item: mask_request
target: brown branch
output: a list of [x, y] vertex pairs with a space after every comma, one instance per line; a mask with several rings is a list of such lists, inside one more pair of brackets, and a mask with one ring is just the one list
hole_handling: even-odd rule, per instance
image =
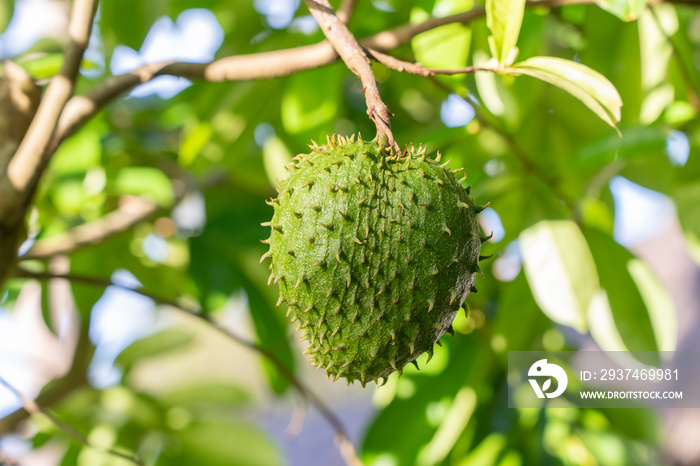
[[202, 320], [208, 324], [217, 331], [233, 341], [258, 353], [269, 360], [279, 371], [282, 376], [312, 405], [317, 409], [334, 430], [341, 454], [348, 465], [354, 466], [362, 465], [342, 423], [335, 413], [316, 395], [292, 373], [290, 369], [270, 350], [256, 343], [243, 338], [215, 322], [212, 317], [199, 310], [144, 290], [135, 289], [114, 282], [108, 279], [68, 274], [57, 274], [41, 272], [31, 272], [19, 269], [16, 273], [16, 277], [42, 280], [57, 279], [62, 279], [104, 288], [113, 287], [123, 290], [132, 292], [151, 299], [157, 304], [171, 307], [179, 311]]
[[[296, 72], [332, 64], [338, 56], [332, 45], [325, 40], [316, 44], [268, 52], [226, 57], [209, 63], [164, 62], [145, 65], [129, 73], [109, 78], [96, 86], [85, 95], [73, 97], [68, 103], [60, 119], [56, 133], [51, 144], [53, 151], [64, 140], [110, 102], [133, 87], [163, 75], [170, 75], [195, 80], [214, 82], [265, 79], [286, 76]], [[485, 8], [476, 7], [468, 11], [439, 18], [432, 18], [422, 23], [416, 24], [408, 23], [373, 35], [359, 41], [362, 47], [378, 52], [385, 52], [406, 44], [417, 35], [444, 25], [459, 23], [465, 24], [485, 16]], [[526, 6], [546, 6], [563, 0], [549, 0], [537, 2], [529, 2]], [[592, 0], [580, 0], [584, 3], [591, 3]]]
[[[327, 40], [316, 44], [274, 51], [228, 57], [205, 64], [198, 63], [164, 62], [145, 65], [129, 73], [109, 78], [84, 95], [73, 97], [68, 103], [60, 119], [56, 133], [51, 144], [52, 151], [67, 137], [110, 102], [133, 87], [162, 75], [170, 75], [195, 80], [214, 82], [265, 79], [286, 76], [296, 72], [332, 64], [338, 57], [332, 45]], [[408, 43], [417, 35], [444, 25], [459, 23], [465, 24], [485, 16], [485, 9], [480, 6], [468, 11], [439, 18], [432, 18], [422, 23], [416, 24], [408, 23], [373, 35], [359, 41], [360, 46], [376, 52], [386, 52]], [[526, 7], [545, 6], [553, 7], [569, 3], [573, 0], [547, 0], [527, 3]], [[592, 3], [592, 0], [574, 0], [578, 3]]]
[[375, 124], [377, 131], [377, 138], [381, 145], [394, 146], [400, 151], [391, 131], [390, 113], [388, 108], [381, 98], [377, 82], [371, 67], [370, 61], [362, 48], [354, 36], [347, 27], [336, 15], [328, 0], [305, 0], [310, 11], [320, 26], [325, 36], [349, 69], [361, 79], [369, 117]]
[[495, 72], [495, 69], [486, 68], [471, 66], [450, 70], [438, 69], [426, 69], [422, 64], [404, 61], [390, 55], [371, 49], [365, 49], [368, 56], [387, 67], [396, 71], [428, 77], [439, 75], [453, 75], [471, 73], [475, 73], [479, 71], [490, 71]]
[[106, 239], [123, 232], [144, 221], [159, 211], [158, 203], [146, 198], [125, 196], [117, 209], [96, 220], [78, 226], [61, 234], [37, 241], [34, 245], [20, 260], [44, 259], [60, 254], [72, 252], [87, 246], [99, 244]]
[[[62, 254], [68, 254], [93, 245], [101, 244], [104, 240], [124, 232], [158, 214], [169, 212], [169, 208], [159, 206], [156, 202], [148, 198], [125, 195], [120, 198], [118, 208], [95, 220], [77, 226], [60, 234], [38, 240], [19, 260], [26, 260], [45, 259]], [[173, 183], [174, 199], [172, 206], [176, 206], [187, 194], [196, 190], [205, 191], [213, 187], [225, 184], [228, 180], [220, 173], [215, 173], [198, 182], [187, 180], [186, 174], [177, 172], [173, 169], [181, 166], [174, 164], [165, 171], [170, 178], [182, 181], [182, 183]]]
[[[168, 75], [212, 82], [264, 79], [285, 76], [301, 71], [327, 65], [337, 60], [337, 54], [329, 42], [323, 41], [316, 44], [289, 49], [228, 57], [207, 64], [176, 62], [162, 62], [143, 66], [132, 72], [107, 79], [83, 96], [76, 96], [69, 100], [60, 118], [56, 132], [50, 144], [50, 152], [54, 151], [62, 141], [110, 102], [133, 87], [162, 75]], [[409, 23], [375, 34], [360, 41], [361, 46], [380, 52], [389, 51], [407, 43], [418, 34], [449, 24], [458, 23], [466, 24], [485, 15], [485, 9], [480, 6], [468, 11], [439, 18], [432, 18], [422, 23], [416, 24]], [[526, 7], [557, 7], [572, 4], [591, 4], [594, 0], [543, 0], [527, 2]], [[665, 0], [667, 4], [695, 4], [687, 0]], [[653, 4], [663, 3], [662, 0], [651, 0]]]
[[121, 458], [137, 465], [143, 465], [143, 462], [135, 456], [109, 448], [103, 448], [95, 445], [83, 434], [69, 424], [61, 420], [50, 411], [42, 407], [34, 400], [28, 397], [8, 382], [7, 380], [0, 376], [0, 385], [4, 386], [17, 398], [21, 401], [25, 411], [31, 414], [41, 414], [47, 417], [57, 428], [70, 437], [82, 444], [97, 451]]
[[329, 64], [335, 61], [337, 56], [330, 43], [325, 41], [315, 44], [301, 47], [261, 53], [226, 57], [210, 63], [161, 62], [143, 66], [129, 73], [109, 78], [84, 95], [73, 97], [68, 103], [60, 119], [56, 133], [50, 146], [54, 151], [62, 141], [74, 132], [107, 104], [135, 86], [149, 81], [159, 76], [166, 75], [181, 77], [193, 80], [216, 82], [263, 79], [285, 76], [296, 72]]
[[[48, 148], [57, 125], [60, 115], [73, 92], [83, 55], [88, 43], [95, 13], [97, 0], [75, 0], [71, 10], [68, 28], [69, 42], [65, 51], [63, 63], [58, 74], [51, 81], [39, 105], [37, 112], [8, 167], [6, 180], [15, 194], [15, 199], [3, 203], [4, 209], [0, 208], [0, 217], [6, 218], [3, 214], [8, 207], [17, 210], [17, 203], [24, 204], [29, 198], [51, 154]], [[25, 213], [20, 209], [21, 214]]]

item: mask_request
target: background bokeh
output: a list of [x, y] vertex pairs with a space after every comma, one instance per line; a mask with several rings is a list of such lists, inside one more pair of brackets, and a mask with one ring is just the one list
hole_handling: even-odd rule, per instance
[[[199, 306], [232, 332], [259, 343], [279, 358], [338, 414], [367, 465], [696, 464], [700, 462], [697, 410], [657, 412], [639, 406], [601, 411], [573, 407], [564, 399], [558, 408], [508, 409], [505, 377], [508, 350], [700, 350], [700, 8], [680, 2], [643, 9], [638, 20], [625, 21], [594, 4], [527, 8], [518, 44], [521, 59], [538, 55], [564, 57], [598, 70], [615, 85], [623, 100], [621, 138], [583, 105], [562, 90], [528, 77], [507, 77], [489, 73], [434, 78], [399, 73], [374, 63], [384, 102], [394, 112], [393, 132], [400, 143], [426, 143], [431, 151], [440, 150], [452, 168], [464, 167], [473, 196], [492, 205], [480, 215], [482, 230], [495, 236], [483, 247], [496, 257], [483, 265], [478, 294], [468, 296], [469, 317], [460, 314], [455, 322], [456, 338], [444, 337], [433, 359], [378, 388], [328, 382], [301, 354], [303, 345], [276, 305], [277, 289], [266, 286], [267, 270], [258, 264], [271, 211], [264, 200], [275, 194], [276, 178], [285, 178], [284, 164], [327, 134], [361, 133], [370, 138], [375, 131], [367, 118], [361, 84], [341, 62], [282, 78], [234, 83], [194, 83], [182, 78], [161, 76], [116, 100], [59, 148], [39, 190], [22, 250], [129, 204], [135, 195], [159, 204], [156, 214], [116, 237], [50, 261], [23, 261], [27, 269], [108, 278], [124, 288], [12, 279], [0, 294], [0, 375], [26, 395], [53, 394], [46, 408], [87, 436], [92, 444], [136, 453], [148, 464], [341, 465], [332, 430], [267, 360], [213, 331], [208, 324], [124, 289], [137, 288]], [[323, 37], [305, 6], [297, 0], [103, 0], [81, 72], [78, 94], [113, 76], [163, 60], [205, 62], [222, 57], [318, 43]], [[68, 3], [60, 0], [0, 0], [0, 59], [11, 59], [23, 67], [41, 84], [59, 70], [66, 37]], [[20, 465], [119, 465], [129, 463], [75, 441], [40, 415], [17, 415], [22, 403], [0, 386], [0, 463], [15, 459]], [[438, 69], [482, 64], [489, 58], [484, 17], [467, 24], [450, 24], [415, 37], [391, 54]], [[359, 0], [349, 27], [359, 38], [409, 22], [456, 13], [478, 5], [473, 0]], [[608, 299], [595, 315], [578, 299], [580, 261], [593, 257], [595, 280]], [[535, 256], [549, 257], [541, 274], [529, 272], [525, 263]], [[561, 226], [583, 233], [557, 246]], [[562, 262], [568, 275], [552, 277], [546, 264]], [[550, 293], [542, 295], [542, 280], [549, 280]], [[642, 276], [631, 271], [631, 264], [641, 264]]]

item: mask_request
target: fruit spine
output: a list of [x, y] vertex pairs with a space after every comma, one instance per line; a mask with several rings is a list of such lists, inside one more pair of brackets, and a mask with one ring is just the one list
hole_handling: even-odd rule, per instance
[[342, 376], [350, 382], [384, 379], [392, 372], [401, 369], [426, 351], [432, 356], [433, 346], [445, 332], [453, 332], [451, 324], [474, 285], [479, 266], [481, 244], [490, 237], [481, 237], [476, 216], [486, 206], [477, 206], [463, 187], [453, 171], [446, 170], [449, 161], [441, 164], [439, 152], [435, 161], [426, 157], [426, 147], [410, 148], [398, 154], [373, 142], [332, 136], [324, 146], [313, 145], [311, 154], [301, 154], [287, 167], [291, 174], [281, 185], [277, 198], [267, 202], [276, 209], [272, 220], [263, 224], [271, 227], [271, 237], [263, 241], [271, 246], [261, 260], [271, 256], [269, 283], [279, 284], [280, 305], [285, 300], [291, 318], [309, 344], [306, 351], [312, 363], [325, 369], [335, 381]]

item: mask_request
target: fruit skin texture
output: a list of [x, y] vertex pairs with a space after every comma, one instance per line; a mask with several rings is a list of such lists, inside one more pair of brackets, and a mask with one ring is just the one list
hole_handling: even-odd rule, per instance
[[280, 285], [280, 302], [285, 301], [305, 340], [310, 343], [306, 351], [313, 365], [325, 368], [329, 377], [365, 382], [386, 377], [427, 351], [432, 355], [432, 347], [446, 331], [452, 332], [451, 324], [474, 285], [482, 242], [476, 216], [484, 208], [476, 205], [446, 165], [426, 158], [424, 147], [395, 155], [375, 143], [333, 136], [325, 146], [312, 145], [312, 154], [298, 156], [276, 199], [269, 202], [276, 209], [272, 221], [264, 224], [271, 227], [270, 251], [264, 255], [272, 258], [270, 281]]

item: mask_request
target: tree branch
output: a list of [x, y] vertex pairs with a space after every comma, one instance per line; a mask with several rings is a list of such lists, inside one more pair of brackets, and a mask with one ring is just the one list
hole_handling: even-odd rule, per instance
[[439, 75], [451, 75], [471, 73], [475, 73], [479, 71], [486, 71], [497, 72], [495, 69], [470, 66], [451, 70], [439, 69], [425, 69], [422, 64], [404, 61], [390, 55], [371, 49], [364, 49], [369, 57], [391, 69], [396, 71], [428, 77]]
[[[156, 202], [148, 198], [125, 195], [119, 199], [119, 206], [114, 210], [95, 220], [77, 226], [60, 234], [38, 240], [19, 260], [25, 260], [46, 259], [61, 254], [68, 254], [89, 246], [96, 245], [111, 237], [124, 232], [159, 213], [167, 213], [172, 209], [159, 206]], [[183, 173], [176, 173], [171, 169], [163, 171], [171, 178], [182, 182], [177, 184], [173, 183], [173, 189], [175, 197], [171, 207], [175, 207], [185, 198], [187, 194], [196, 191], [205, 191], [215, 186], [221, 185], [228, 180], [220, 173], [215, 173], [198, 182], [188, 181]], [[172, 164], [173, 168], [180, 165]]]
[[87, 437], [72, 426], [61, 420], [51, 412], [41, 406], [35, 401], [25, 395], [7, 381], [0, 375], [0, 384], [6, 387], [23, 404], [24, 410], [31, 414], [42, 414], [48, 418], [57, 428], [83, 445], [98, 451], [127, 460], [133, 464], [139, 465], [143, 465], [142, 461], [135, 456], [109, 448], [102, 448], [91, 443]]
[[17, 151], [8, 166], [6, 181], [16, 194], [15, 199], [0, 206], [0, 217], [5, 218], [4, 212], [8, 207], [17, 210], [22, 217], [25, 209], [17, 209], [17, 203], [25, 204], [34, 188], [51, 154], [48, 149], [61, 113], [73, 92], [83, 55], [88, 43], [96, 7], [97, 0], [74, 0], [68, 26], [69, 42], [66, 48], [63, 63], [59, 72], [51, 81], [32, 121]]
[[[296, 72], [332, 64], [338, 56], [332, 45], [327, 41], [322, 41], [316, 44], [274, 51], [227, 57], [208, 63], [163, 62], [145, 65], [129, 73], [109, 78], [84, 95], [74, 97], [68, 102], [60, 120], [51, 145], [52, 150], [106, 105], [133, 87], [163, 75], [169, 75], [195, 80], [214, 82], [265, 79], [286, 76]], [[485, 9], [480, 6], [468, 11], [439, 18], [431, 18], [420, 24], [408, 23], [370, 36], [359, 41], [360, 46], [375, 52], [386, 52], [407, 43], [418, 34], [449, 24], [458, 23], [465, 24], [485, 16]], [[543, 0], [527, 2], [526, 7], [548, 6], [554, 7], [572, 3], [590, 4], [593, 0]], [[681, 2], [684, 0], [666, 0], [670, 3]], [[346, 0], [346, 4], [353, 2]]]
[[241, 345], [258, 353], [269, 360], [279, 371], [282, 376], [293, 385], [296, 389], [310, 404], [314, 406], [331, 426], [335, 433], [339, 449], [346, 463], [350, 466], [361, 465], [354, 447], [349, 439], [343, 424], [333, 411], [304, 384], [297, 378], [277, 356], [268, 349], [258, 344], [241, 337], [215, 322], [212, 317], [198, 310], [144, 290], [140, 290], [121, 285], [108, 279], [68, 274], [56, 274], [45, 272], [31, 272], [19, 269], [16, 273], [16, 278], [26, 278], [42, 280], [63, 279], [71, 281], [104, 288], [113, 287], [138, 294], [151, 299], [159, 305], [165, 305], [184, 313], [202, 320], [224, 336]]
[[108, 238], [128, 230], [139, 223], [147, 219], [160, 210], [158, 204], [150, 199], [138, 197], [125, 196], [117, 209], [96, 220], [78, 226], [61, 234], [37, 241], [34, 245], [20, 260], [44, 259], [60, 254], [70, 253], [87, 246], [98, 244]]
[[351, 71], [361, 79], [367, 106], [367, 112], [370, 118], [375, 124], [377, 131], [377, 138], [382, 145], [395, 146], [399, 150], [391, 131], [390, 117], [391, 115], [386, 104], [382, 101], [379, 91], [377, 82], [371, 68], [370, 61], [354, 36], [345, 25], [336, 15], [328, 0], [305, 0], [310, 11], [320, 26], [324, 34], [335, 50]]

